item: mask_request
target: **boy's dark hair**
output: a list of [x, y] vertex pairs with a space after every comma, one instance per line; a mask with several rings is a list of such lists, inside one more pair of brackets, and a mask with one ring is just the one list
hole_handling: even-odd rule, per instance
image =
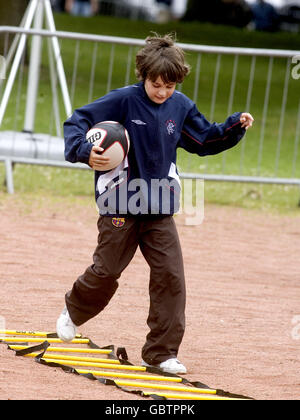
[[185, 63], [184, 51], [177, 45], [171, 35], [166, 35], [162, 37], [156, 34], [155, 36], [146, 38], [146, 46], [137, 53], [136, 58], [136, 75], [139, 80], [145, 81], [147, 78], [154, 82], [160, 76], [164, 83], [182, 83], [184, 79], [190, 71], [189, 65]]

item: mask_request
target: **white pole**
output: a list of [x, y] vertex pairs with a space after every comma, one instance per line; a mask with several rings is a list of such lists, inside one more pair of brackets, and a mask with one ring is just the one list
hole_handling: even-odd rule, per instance
[[14, 190], [13, 175], [13, 165], [11, 160], [9, 159], [5, 159], [6, 178], [6, 182], [7, 192], [10, 194], [14, 194]]
[[[7, 82], [3, 96], [0, 107], [0, 126], [1, 126], [7, 105], [8, 101], [13, 85], [17, 72], [22, 56], [25, 46], [27, 35], [23, 33], [20, 38], [19, 45], [17, 49], [14, 61], [12, 65], [11, 71]], [[29, 29], [31, 25], [35, 11], [36, 11], [37, 3], [38, 0], [32, 0], [28, 7], [28, 11], [26, 19], [24, 26], [24, 29]]]
[[[39, 77], [40, 69], [40, 62], [42, 43], [42, 37], [37, 35], [32, 37], [31, 53], [30, 60], [30, 64], [28, 77], [27, 96], [25, 112], [24, 131], [29, 132], [33, 132], [34, 128], [36, 109], [37, 96], [38, 92]], [[43, 23], [43, 1], [39, 0], [35, 16], [34, 23], [34, 29], [42, 29]]]
[[[68, 89], [61, 56], [60, 49], [57, 36], [51, 37], [54, 54], [54, 59], [56, 63], [58, 75], [62, 91], [63, 98], [66, 114], [68, 118], [72, 113], [72, 109], [71, 102]], [[51, 32], [55, 32], [56, 30], [50, 2], [50, 0], [45, 0], [45, 8], [47, 23], [48, 27]]]
[[59, 104], [57, 90], [57, 78], [55, 72], [55, 66], [52, 53], [51, 46], [51, 41], [48, 37], [47, 41], [48, 43], [48, 52], [50, 71], [50, 75], [52, 94], [52, 98], [54, 117], [55, 118], [56, 132], [57, 137], [61, 137], [61, 124], [60, 119]]

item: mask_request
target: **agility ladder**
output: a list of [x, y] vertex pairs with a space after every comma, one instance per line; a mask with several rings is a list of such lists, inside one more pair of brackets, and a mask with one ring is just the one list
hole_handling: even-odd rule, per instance
[[[248, 400], [252, 398], [232, 393], [219, 389], [213, 389], [198, 381], [191, 381], [178, 375], [165, 373], [154, 367], [136, 366], [129, 362], [125, 348], [117, 348], [116, 354], [114, 345], [100, 347], [94, 343], [87, 337], [77, 334], [68, 347], [62, 347], [63, 341], [59, 339], [56, 333], [51, 333], [36, 331], [0, 330], [0, 342], [7, 344], [9, 349], [15, 351], [15, 356], [33, 357], [38, 363], [52, 367], [58, 367], [69, 373], [80, 375], [92, 380], [96, 380], [105, 385], [114, 386], [123, 391], [144, 397], [161, 400], [179, 399], [184, 400]], [[77, 344], [87, 345], [84, 347], [72, 346]], [[53, 347], [52, 344], [61, 344]], [[89, 356], [81, 356], [84, 354]]]

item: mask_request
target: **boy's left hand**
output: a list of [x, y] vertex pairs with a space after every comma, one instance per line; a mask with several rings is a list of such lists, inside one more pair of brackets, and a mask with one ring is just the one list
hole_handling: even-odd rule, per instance
[[242, 123], [242, 128], [245, 128], [247, 130], [251, 127], [254, 121], [254, 119], [250, 113], [242, 113], [240, 119], [241, 125]]
[[93, 148], [91, 150], [89, 160], [89, 166], [94, 170], [100, 171], [103, 170], [103, 166], [105, 166], [105, 164], [109, 163], [110, 159], [110, 158], [101, 154], [104, 150], [103, 148], [97, 146], [93, 146]]

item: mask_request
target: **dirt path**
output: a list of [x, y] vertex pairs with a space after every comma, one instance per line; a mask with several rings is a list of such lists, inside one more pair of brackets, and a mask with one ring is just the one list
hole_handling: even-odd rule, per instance
[[[188, 378], [206, 383], [210, 386], [262, 399], [298, 399], [300, 395], [300, 302], [300, 218], [271, 215], [239, 209], [206, 205], [204, 222], [199, 226], [190, 227], [185, 225], [184, 216], [176, 216], [185, 261], [187, 285], [187, 326], [179, 357], [188, 368]], [[30, 210], [19, 207], [20, 200], [12, 198], [0, 203], [0, 315], [7, 329], [54, 331], [57, 317], [64, 303], [64, 295], [78, 275], [90, 264], [97, 234], [95, 227], [97, 216], [94, 206], [66, 205], [33, 204]], [[103, 313], [80, 328], [80, 332], [89, 337], [100, 346], [111, 344], [126, 347], [130, 362], [140, 364], [140, 351], [147, 333], [146, 321], [148, 309], [148, 268], [139, 251], [132, 262], [123, 274], [117, 294]], [[0, 399], [94, 399], [107, 400], [138, 399], [140, 398], [74, 375], [68, 375], [59, 369], [35, 364], [31, 358], [18, 358], [2, 344], [0, 348]]]

